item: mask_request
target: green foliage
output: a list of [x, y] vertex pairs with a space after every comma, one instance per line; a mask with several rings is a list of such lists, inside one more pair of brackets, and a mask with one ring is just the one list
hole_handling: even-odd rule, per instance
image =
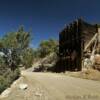
[[33, 49], [31, 48], [29, 48], [25, 50], [24, 51], [22, 55], [22, 61], [21, 59], [22, 63], [26, 69], [32, 66], [33, 62], [33, 57], [34, 59], [33, 54]]
[[[11, 54], [11, 61], [9, 62], [8, 60], [8, 63], [10, 63], [9, 67], [11, 68], [11, 70], [13, 70], [14, 71], [17, 67], [19, 67], [19, 64], [20, 64], [20, 58], [18, 54], [17, 50], [12, 50], [12, 54]], [[8, 58], [9, 59], [9, 58]], [[11, 63], [10, 62], [11, 62]]]
[[5, 78], [3, 77], [5, 76], [0, 76], [0, 93], [7, 88], [8, 84]]
[[13, 71], [11, 71], [11, 70], [5, 62], [5, 58], [1, 56], [0, 57], [0, 93], [8, 87], [10, 86], [10, 84], [20, 76], [20, 72], [18, 68], [17, 68]]
[[[19, 66], [22, 64], [26, 67], [25, 68], [31, 67], [33, 62], [33, 51], [30, 47], [29, 49], [29, 44], [31, 39], [30, 32], [25, 32], [23, 27], [21, 26], [17, 32], [12, 32], [8, 33], [3, 37], [0, 39], [0, 54], [1, 52], [0, 57], [0, 93], [5, 89], [10, 86], [10, 84], [20, 76]], [[2, 54], [2, 53], [4, 53], [3, 57]]]
[[19, 75], [20, 77], [20, 73], [19, 69], [17, 69], [13, 71], [12, 71], [9, 69], [7, 70], [6, 71], [3, 75], [0, 75], [0, 93], [8, 87], [9, 87], [12, 82], [17, 79], [18, 79]]
[[[33, 60], [32, 55], [32, 50], [28, 50], [27, 52], [27, 48], [29, 48], [29, 44], [31, 39], [30, 32], [25, 32], [23, 26], [21, 26], [18, 30], [17, 32], [11, 32], [5, 35], [0, 41], [0, 42], [3, 46], [4, 48], [9, 49], [11, 50], [11, 54], [9, 55], [7, 54], [8, 52], [6, 49], [6, 53], [8, 56], [4, 59], [6, 59], [6, 65], [7, 65], [13, 70], [15, 70], [17, 66], [18, 67], [21, 63], [22, 62], [24, 62], [25, 66], [27, 65], [28, 68], [32, 63], [31, 59], [32, 60]], [[21, 61], [21, 56], [23, 59], [24, 60], [26, 61]]]
[[[15, 80], [19, 78], [20, 74], [20, 70], [18, 68], [13, 71], [10, 70], [6, 72], [4, 76], [5, 76], [5, 77], [7, 81], [9, 87], [11, 83]], [[6, 75], [7, 74], [9, 75]]]
[[0, 75], [2, 75], [7, 71], [8, 67], [5, 63], [5, 62], [4, 58], [0, 56]]
[[19, 69], [17, 68], [13, 71], [11, 71], [11, 70], [5, 62], [5, 58], [1, 56], [0, 57], [0, 93], [8, 87], [9, 87], [11, 83], [19, 77], [20, 73]]
[[19, 44], [18, 47], [19, 48], [24, 49], [28, 47], [31, 39], [30, 32], [25, 32], [23, 26], [21, 26], [16, 34], [17, 43]]
[[26, 32], [25, 33], [24, 28], [22, 25], [18, 30], [17, 32], [12, 32], [8, 33], [2, 38], [0, 42], [4, 47], [5, 48], [17, 48], [24, 49], [28, 47], [31, 39], [30, 34], [30, 32]]
[[53, 52], [56, 52], [57, 48], [57, 41], [53, 39], [51, 39], [42, 41], [41, 42], [39, 46], [40, 57], [44, 57], [49, 54]]
[[2, 39], [2, 43], [5, 49], [6, 48], [17, 48], [18, 46], [15, 32], [9, 32], [11, 33], [7, 33]]

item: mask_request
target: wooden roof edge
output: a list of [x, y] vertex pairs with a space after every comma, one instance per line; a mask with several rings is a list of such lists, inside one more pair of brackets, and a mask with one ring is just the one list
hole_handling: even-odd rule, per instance
[[97, 26], [95, 27], [100, 28], [100, 24], [92, 24], [88, 22], [85, 21], [85, 19], [84, 21], [82, 17], [76, 19], [75, 20], [67, 25], [65, 24], [64, 28], [58, 33], [61, 34], [69, 27], [70, 27], [70, 25], [76, 22], [79, 23], [77, 22], [82, 22], [87, 24], [91, 26]]

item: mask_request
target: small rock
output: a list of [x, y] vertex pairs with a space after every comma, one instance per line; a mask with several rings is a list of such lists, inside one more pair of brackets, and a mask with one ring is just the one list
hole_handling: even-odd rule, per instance
[[26, 84], [20, 84], [19, 87], [19, 89], [24, 90], [28, 88], [28, 85]]

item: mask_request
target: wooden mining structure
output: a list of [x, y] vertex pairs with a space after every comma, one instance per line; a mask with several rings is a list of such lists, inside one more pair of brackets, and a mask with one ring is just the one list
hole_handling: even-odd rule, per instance
[[[57, 72], [63, 72], [67, 70], [70, 71], [81, 71], [82, 69], [82, 61], [84, 53], [84, 49], [87, 44], [96, 33], [97, 33], [98, 29], [97, 25], [95, 24], [96, 25], [89, 24], [81, 19], [77, 19], [77, 20], [73, 22], [64, 28], [59, 34], [59, 60], [57, 64], [58, 67], [56, 69]], [[91, 45], [89, 49], [90, 49], [91, 52], [93, 45]]]

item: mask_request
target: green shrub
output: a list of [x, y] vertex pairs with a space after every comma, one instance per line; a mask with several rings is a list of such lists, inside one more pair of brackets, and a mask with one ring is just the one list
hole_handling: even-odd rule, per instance
[[5, 80], [7, 79], [2, 76], [0, 76], [0, 93], [7, 88], [8, 84], [9, 83]]
[[13, 77], [12, 75], [13, 79], [13, 81], [19, 78], [20, 74], [20, 71], [18, 67], [13, 73]]
[[26, 69], [32, 67], [33, 61], [33, 49], [29, 48], [25, 50], [24, 49], [24, 53], [23, 51], [21, 62], [22, 60], [22, 64], [25, 68]]
[[50, 54], [50, 53], [58, 51], [57, 50], [58, 44], [57, 40], [51, 39], [42, 41], [41, 42], [39, 46], [39, 53], [41, 58], [43, 58]]
[[7, 83], [8, 81], [8, 85], [9, 87], [11, 83], [15, 80], [19, 78], [20, 74], [20, 73], [19, 69], [14, 70], [16, 71], [9, 71], [8, 75], [6, 77]]
[[18, 79], [18, 78], [20, 75], [19, 67], [21, 67], [18, 65], [22, 65], [26, 67], [24, 68], [28, 68], [32, 66], [33, 60], [33, 52], [32, 48], [29, 48], [29, 45], [31, 38], [30, 32], [25, 32], [23, 27], [20, 27], [18, 31], [16, 32], [11, 32], [7, 34], [3, 37], [0, 40], [0, 46], [4, 48], [0, 48], [1, 55], [0, 56], [0, 93], [4, 90], [11, 85], [14, 80]]
[[0, 93], [6, 89], [7, 87], [11, 87], [10, 86], [14, 80], [18, 79], [20, 75], [20, 72], [18, 68], [14, 71], [11, 71], [9, 68], [6, 73], [5, 73], [1, 76], [0, 77]]

